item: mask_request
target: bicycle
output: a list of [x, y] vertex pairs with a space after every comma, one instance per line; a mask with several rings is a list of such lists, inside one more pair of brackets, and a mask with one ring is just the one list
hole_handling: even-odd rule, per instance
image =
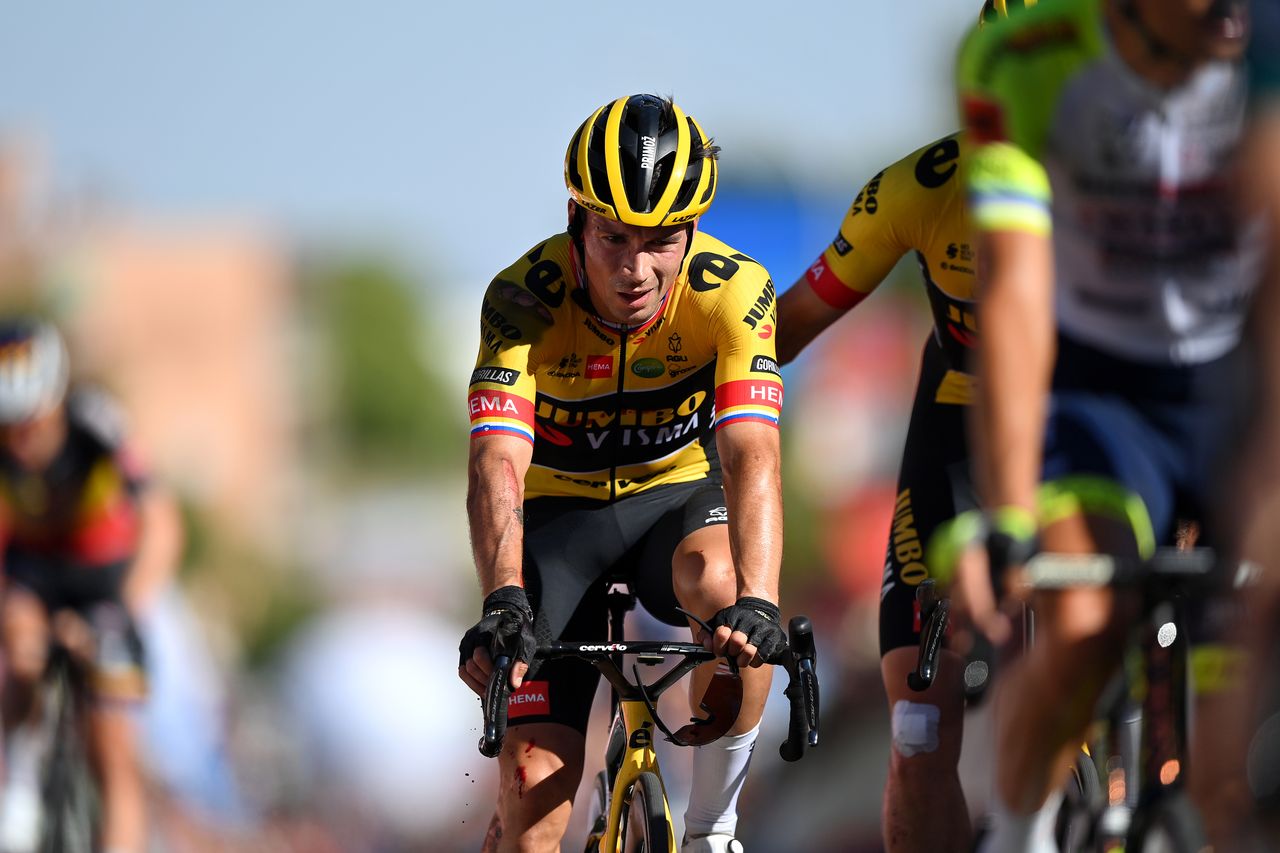
[[[1133, 590], [1141, 597], [1141, 618], [1130, 639], [1126, 665], [1102, 693], [1092, 731], [1072, 768], [1057, 819], [1056, 836], [1062, 851], [1130, 851], [1155, 850], [1194, 853], [1208, 847], [1198, 814], [1186, 794], [1188, 727], [1188, 647], [1186, 629], [1186, 596], [1211, 592], [1221, 579], [1224, 567], [1211, 549], [1168, 549], [1146, 560], [1123, 560], [1103, 555], [1038, 553], [1026, 566], [1025, 582], [1029, 589], [1048, 590], [1087, 586], [1108, 586]], [[917, 669], [907, 676], [912, 690], [926, 690], [936, 673], [937, 657], [948, 622], [950, 601], [938, 595], [932, 581], [926, 581], [916, 593], [921, 605], [922, 631]], [[1023, 643], [1030, 643], [1034, 635], [1034, 613], [1024, 608]], [[1237, 574], [1237, 586], [1246, 574]]]
[[[654, 745], [655, 730], [677, 745], [692, 746], [710, 743], [728, 731], [736, 721], [743, 688], [733, 665], [719, 667], [700, 704], [707, 717], [695, 718], [674, 733], [660, 718], [655, 707], [658, 697], [696, 667], [717, 657], [700, 644], [658, 641], [627, 641], [623, 635], [624, 614], [635, 607], [635, 594], [615, 590], [608, 593], [609, 642], [556, 642], [538, 647], [535, 657], [545, 660], [574, 656], [592, 662], [610, 684], [612, 721], [605, 753], [605, 767], [595, 778], [594, 814], [585, 848], [586, 853], [678, 853], [671, 814]], [[785, 761], [799, 761], [807, 747], [818, 746], [819, 694], [812, 629], [808, 617], [796, 616], [789, 621], [789, 647], [781, 657], [790, 679], [784, 694], [790, 699], [789, 733], [779, 750]], [[484, 730], [478, 746], [481, 754], [492, 758], [500, 753], [506, 729], [511, 659], [499, 654], [483, 698]], [[661, 665], [669, 655], [682, 659], [650, 684], [645, 682], [638, 667]], [[622, 672], [624, 657], [637, 657], [631, 668], [633, 681]], [[681, 610], [710, 634], [707, 623]]]
[[92, 853], [95, 844], [99, 809], [98, 793], [85, 751], [82, 707], [84, 674], [73, 653], [56, 641], [51, 647], [50, 656], [39, 690], [41, 712], [39, 735], [45, 749], [40, 779], [41, 829], [37, 850], [41, 853]]
[[1075, 806], [1085, 810], [1083, 848], [1110, 851], [1199, 851], [1208, 847], [1198, 813], [1187, 795], [1189, 694], [1188, 670], [1187, 602], [1190, 595], [1213, 596], [1228, 571], [1235, 587], [1248, 583], [1250, 565], [1225, 565], [1211, 549], [1176, 550], [1160, 549], [1148, 560], [1123, 560], [1101, 555], [1042, 554], [1032, 558], [1027, 567], [1028, 584], [1042, 590], [1084, 586], [1107, 586], [1132, 590], [1140, 595], [1142, 617], [1132, 633], [1126, 664], [1099, 701], [1098, 721], [1090, 750], [1097, 784], [1089, 789], [1096, 794]]

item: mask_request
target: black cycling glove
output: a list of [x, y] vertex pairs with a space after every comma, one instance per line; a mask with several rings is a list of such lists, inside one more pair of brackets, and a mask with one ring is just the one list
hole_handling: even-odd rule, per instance
[[477, 647], [487, 648], [493, 658], [502, 653], [517, 661], [531, 663], [537, 644], [533, 629], [533, 615], [525, 590], [517, 585], [509, 585], [496, 590], [485, 598], [482, 609], [483, 615], [477, 624], [467, 631], [459, 645], [460, 667], [464, 666]]
[[780, 610], [777, 605], [763, 599], [752, 597], [740, 597], [735, 604], [719, 611], [710, 622], [712, 627], [727, 626], [732, 630], [746, 634], [749, 643], [756, 646], [758, 656], [765, 662], [774, 662], [787, 647], [787, 639], [782, 627]]

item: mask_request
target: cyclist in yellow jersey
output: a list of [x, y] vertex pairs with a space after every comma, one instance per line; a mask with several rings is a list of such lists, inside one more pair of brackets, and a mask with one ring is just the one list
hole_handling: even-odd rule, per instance
[[[873, 176], [855, 198], [832, 243], [796, 284], [779, 297], [778, 359], [787, 364], [818, 334], [871, 294], [906, 252], [915, 252], [935, 322], [923, 351], [921, 371], [899, 475], [893, 523], [887, 543], [879, 618], [881, 669], [891, 715], [890, 765], [883, 798], [882, 831], [887, 851], [968, 851], [972, 832], [957, 769], [961, 747], [964, 709], [963, 658], [943, 649], [934, 685], [921, 694], [908, 689], [907, 676], [916, 666], [921, 627], [914, 591], [928, 575], [922, 548], [941, 524], [978, 504], [969, 471], [966, 420], [974, 392], [968, 361], [976, 342], [976, 247], [972, 239], [960, 166], [968, 147], [964, 134], [952, 134], [920, 148]], [[997, 20], [1024, 4], [987, 0], [979, 20]]]
[[[715, 193], [717, 149], [695, 121], [669, 100], [638, 94], [600, 107], [575, 132], [566, 155], [569, 229], [540, 243], [495, 278], [483, 298], [480, 350], [468, 402], [472, 425], [468, 509], [475, 560], [485, 599], [481, 618], [460, 644], [459, 676], [481, 693], [499, 650], [516, 659], [506, 745], [500, 757], [500, 790], [485, 850], [558, 850], [581, 774], [587, 718], [599, 674], [583, 661], [562, 660], [528, 671], [531, 650], [539, 641], [605, 639], [605, 579], [626, 576], [647, 610], [670, 624], [690, 624], [674, 610], [678, 604], [716, 627], [703, 641], [743, 665], [744, 705], [730, 736], [696, 750], [683, 850], [705, 853], [737, 852], [736, 807], [767, 694], [771, 670], [760, 666], [786, 646], [777, 603], [782, 531], [778, 423], [783, 391], [775, 356], [775, 289], [764, 267], [696, 228]], [[705, 666], [694, 675], [691, 696], [701, 697], [712, 672]]]
[[821, 331], [869, 295], [907, 251], [916, 253], [936, 323], [924, 347], [921, 372], [899, 474], [896, 505], [886, 553], [879, 619], [881, 669], [891, 714], [892, 741], [881, 828], [887, 851], [961, 851], [969, 849], [970, 824], [957, 771], [963, 727], [963, 659], [944, 649], [937, 677], [930, 689], [920, 694], [907, 688], [907, 674], [915, 668], [921, 625], [914, 590], [928, 575], [923, 559], [923, 545], [938, 525], [977, 504], [968, 473], [965, 417], [972, 391], [966, 356], [976, 340], [973, 298], [976, 259], [969, 236], [962, 183], [957, 174], [964, 141], [954, 134], [921, 148], [872, 177], [853, 202], [833, 242], [799, 281], [779, 298], [779, 358], [785, 365]]

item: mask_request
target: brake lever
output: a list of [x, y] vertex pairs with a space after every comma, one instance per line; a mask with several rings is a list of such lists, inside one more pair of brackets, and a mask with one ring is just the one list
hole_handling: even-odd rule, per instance
[[[679, 606], [676, 606], [676, 611], [685, 616], [699, 626], [706, 634], [710, 639], [714, 634], [714, 629], [704, 620], [687, 610]], [[725, 659], [728, 663], [731, 672], [735, 675], [739, 675], [739, 668], [736, 660], [725, 656]]]

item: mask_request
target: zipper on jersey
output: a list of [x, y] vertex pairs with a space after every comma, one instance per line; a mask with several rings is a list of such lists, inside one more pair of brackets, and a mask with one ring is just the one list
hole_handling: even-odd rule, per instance
[[620, 445], [622, 432], [621, 421], [625, 374], [626, 348], [630, 331], [624, 328], [619, 332], [619, 347], [618, 380], [615, 407], [615, 424], [613, 446], [610, 471], [610, 502], [617, 501], [616, 484], [617, 461], [620, 451]]

